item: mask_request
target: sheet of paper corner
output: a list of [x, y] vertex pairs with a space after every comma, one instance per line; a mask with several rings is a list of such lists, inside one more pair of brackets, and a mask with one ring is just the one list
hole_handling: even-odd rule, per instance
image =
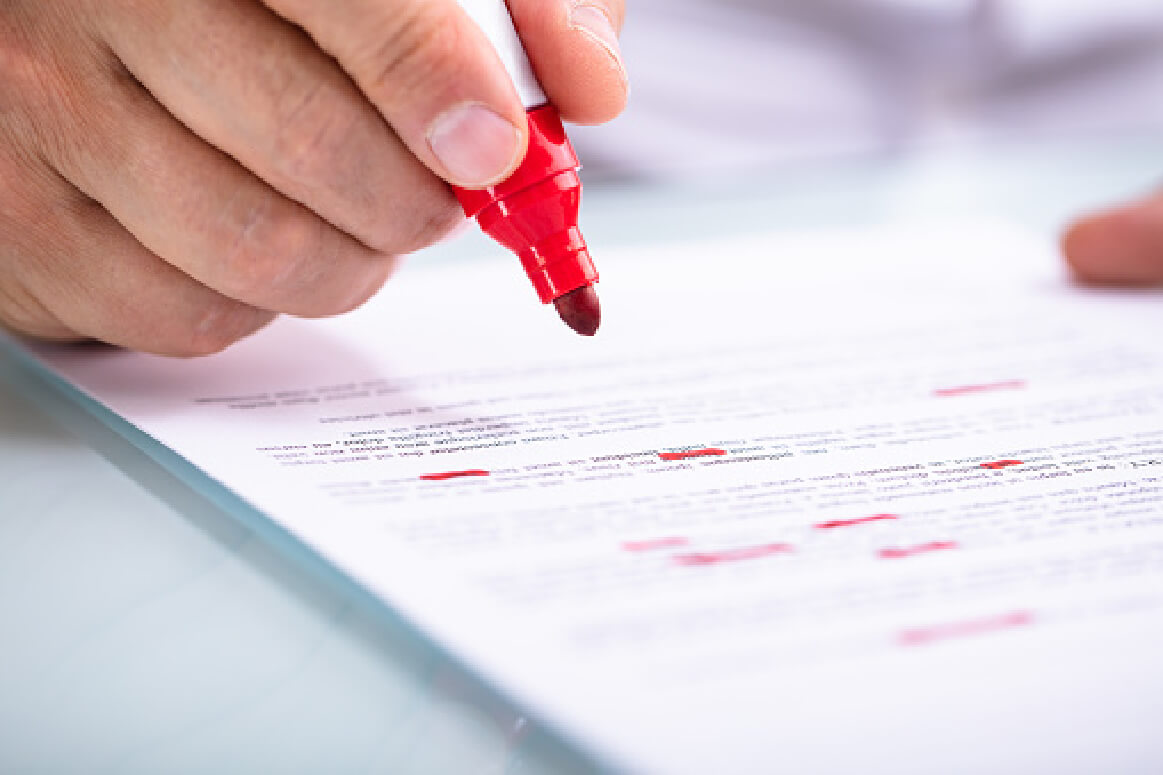
[[[1001, 223], [964, 224], [931, 224], [918, 228], [890, 226], [853, 231], [755, 235], [724, 240], [600, 251], [607, 325], [597, 340], [577, 339], [533, 299], [513, 258], [500, 254], [473, 264], [427, 269], [416, 256], [379, 297], [358, 313], [327, 321], [284, 320], [219, 357], [198, 361], [176, 361], [129, 353], [104, 353], [47, 347], [33, 348], [46, 365], [145, 429], [180, 426], [191, 393], [218, 394], [245, 393], [251, 385], [321, 382], [332, 369], [346, 378], [378, 375], [352, 363], [400, 362], [409, 373], [441, 372], [476, 366], [521, 365], [547, 356], [556, 362], [687, 346], [693, 341], [717, 342], [742, 338], [814, 335], [825, 328], [838, 332], [931, 314], [943, 318], [963, 312], [949, 307], [955, 297], [977, 306], [1020, 296], [1034, 283], [1053, 291], [1064, 287], [1052, 240]], [[490, 627], [468, 590], [428, 574], [428, 589], [404, 603], [388, 594], [386, 601], [533, 709], [571, 724], [553, 693], [555, 664], [535, 664], [508, 649], [505, 628]], [[404, 554], [379, 552], [368, 546], [364, 557], [350, 557], [346, 570], [364, 582], [374, 566], [381, 582], [414, 578], [425, 569]], [[607, 702], [598, 681], [570, 681], [571, 701], [591, 710]], [[321, 535], [304, 525], [292, 525], [309, 542]], [[456, 622], [438, 614], [441, 607], [456, 607]], [[614, 751], [615, 760], [632, 761], [633, 752]], [[868, 310], [877, 310], [878, 320], [869, 321]], [[585, 741], [590, 730], [575, 730]]]

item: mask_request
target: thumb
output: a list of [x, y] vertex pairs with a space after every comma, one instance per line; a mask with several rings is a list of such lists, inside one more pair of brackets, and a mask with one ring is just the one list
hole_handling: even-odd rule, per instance
[[1063, 238], [1063, 247], [1067, 262], [1075, 276], [1082, 282], [1121, 285], [1146, 285], [1163, 283], [1163, 194], [1140, 202], [1116, 208], [1083, 218], [1070, 226]]
[[[528, 139], [526, 116], [511, 79], [486, 36], [454, 0], [346, 0], [337, 4], [310, 0], [264, 0], [270, 8], [305, 30], [319, 46], [333, 56], [419, 160], [446, 181], [467, 188], [483, 187], [506, 179], [523, 159]], [[503, 13], [504, 0], [495, 0]]]

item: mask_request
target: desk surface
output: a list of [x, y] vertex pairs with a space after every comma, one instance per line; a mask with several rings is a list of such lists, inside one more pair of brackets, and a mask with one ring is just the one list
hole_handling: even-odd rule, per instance
[[[380, 608], [309, 572], [271, 547], [77, 406], [0, 351], [0, 772], [220, 772], [563, 773], [593, 771], [588, 759], [467, 674]], [[1051, 230], [1074, 213], [1147, 190], [1163, 172], [1163, 141], [1125, 139], [1098, 147], [1063, 145], [933, 153], [885, 162], [797, 170], [760, 191], [728, 181], [701, 188], [593, 185], [587, 190], [586, 230], [593, 245], [771, 228], [830, 227], [879, 221], [997, 215]], [[413, 260], [460, 261], [483, 245], [470, 237]]]

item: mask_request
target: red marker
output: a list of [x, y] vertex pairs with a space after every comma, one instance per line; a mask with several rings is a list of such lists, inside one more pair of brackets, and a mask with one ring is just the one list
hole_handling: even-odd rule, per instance
[[577, 171], [581, 166], [562, 126], [561, 119], [538, 84], [503, 0], [459, 0], [460, 5], [485, 33], [505, 65], [526, 108], [529, 122], [529, 148], [525, 159], [509, 180], [478, 191], [454, 187], [455, 194], [468, 217], [475, 218], [486, 233], [517, 254], [542, 303], [553, 303], [564, 322], [579, 334], [592, 337], [600, 326], [600, 306], [593, 285], [599, 278], [577, 224], [582, 186]]

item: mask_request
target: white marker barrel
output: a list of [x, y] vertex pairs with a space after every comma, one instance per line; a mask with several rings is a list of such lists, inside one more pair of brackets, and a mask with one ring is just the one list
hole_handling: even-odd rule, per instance
[[460, 6], [480, 27], [492, 44], [516, 87], [518, 95], [527, 110], [545, 105], [548, 100], [536, 78], [527, 56], [518, 36], [504, 0], [458, 0]]

